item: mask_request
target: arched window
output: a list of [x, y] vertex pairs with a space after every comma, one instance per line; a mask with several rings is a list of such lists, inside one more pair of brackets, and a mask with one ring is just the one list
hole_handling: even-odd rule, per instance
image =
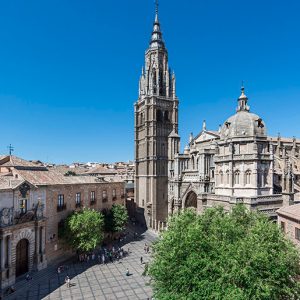
[[166, 144], [162, 143], [162, 151], [161, 155], [164, 156], [166, 156], [165, 149], [165, 145]]
[[262, 185], [262, 174], [263, 174], [261, 170], [258, 170], [257, 177], [257, 181], [258, 187], [261, 187]]
[[169, 121], [169, 113], [170, 112], [166, 111], [164, 113], [164, 121]]
[[240, 184], [240, 174], [239, 170], [236, 170], [234, 173], [234, 184], [236, 185]]
[[230, 177], [229, 170], [227, 170], [226, 173], [226, 183], [229, 184], [230, 184]]
[[144, 124], [144, 114], [142, 111], [140, 119], [141, 124]]
[[265, 170], [263, 174], [264, 185], [265, 187], [268, 183], [268, 170]]
[[153, 93], [155, 94], [157, 90], [157, 80], [156, 71], [154, 67], [152, 70], [152, 77]]
[[219, 172], [220, 178], [220, 184], [223, 184], [223, 180], [224, 180], [223, 176], [223, 172], [221, 171]]
[[159, 93], [160, 95], [164, 95], [163, 82], [163, 72], [161, 69], [159, 72]]
[[194, 157], [193, 155], [191, 161], [192, 159], [192, 169], [196, 168], [195, 167], [195, 162]]
[[162, 122], [163, 118], [163, 114], [161, 110], [157, 110], [156, 114], [156, 118], [158, 122]]
[[245, 173], [245, 183], [246, 185], [250, 185], [251, 183], [251, 171], [249, 170], [248, 169]]

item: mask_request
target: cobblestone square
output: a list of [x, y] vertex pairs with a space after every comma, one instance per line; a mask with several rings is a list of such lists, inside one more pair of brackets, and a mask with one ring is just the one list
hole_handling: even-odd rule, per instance
[[[99, 299], [103, 300], [128, 299], [151, 299], [152, 294], [152, 290], [149, 284], [149, 277], [142, 276], [145, 264], [150, 260], [150, 253], [145, 255], [144, 248], [145, 242], [149, 245], [157, 238], [156, 234], [150, 231], [147, 231], [139, 235], [136, 241], [130, 240], [124, 244], [123, 249], [129, 251], [129, 255], [113, 263], [104, 264], [92, 263], [71, 263], [71, 262], [63, 264], [68, 269], [60, 274], [56, 273], [56, 266], [50, 266], [46, 269], [32, 274], [33, 279], [29, 282], [23, 280], [15, 284], [16, 292], [4, 298], [11, 300], [15, 299], [20, 300], [26, 299], [30, 300], [37, 299], [51, 300], [66, 299]], [[64, 279], [67, 274], [71, 278], [71, 286], [69, 289], [64, 282]], [[127, 267], [131, 275], [126, 277], [126, 271]], [[140, 258], [142, 256], [145, 263], [141, 264]]]

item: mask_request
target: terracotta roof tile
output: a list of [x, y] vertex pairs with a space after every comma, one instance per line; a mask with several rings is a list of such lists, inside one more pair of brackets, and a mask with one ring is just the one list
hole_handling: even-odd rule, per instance
[[300, 204], [294, 204], [296, 205], [286, 206], [285, 206], [277, 210], [277, 213], [282, 215], [285, 216], [298, 220], [300, 220]]

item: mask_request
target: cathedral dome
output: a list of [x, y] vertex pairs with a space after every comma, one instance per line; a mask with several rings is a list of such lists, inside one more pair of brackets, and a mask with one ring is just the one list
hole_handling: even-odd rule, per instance
[[223, 125], [221, 131], [221, 138], [245, 137], [254, 136], [266, 136], [267, 133], [265, 124], [261, 118], [257, 115], [249, 111], [250, 109], [247, 103], [248, 98], [244, 93], [244, 89], [242, 86], [242, 93], [238, 100], [238, 106], [236, 114], [227, 119]]

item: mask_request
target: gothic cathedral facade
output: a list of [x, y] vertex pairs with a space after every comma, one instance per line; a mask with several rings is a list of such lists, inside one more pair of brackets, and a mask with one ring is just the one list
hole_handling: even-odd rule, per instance
[[[143, 68], [139, 83], [139, 96], [134, 106], [135, 116], [135, 162], [136, 166], [135, 183], [135, 197], [139, 215], [143, 217], [147, 226], [156, 229], [161, 228], [164, 224], [168, 215], [168, 139], [171, 133], [174, 136], [178, 135], [178, 99], [176, 96], [176, 86], [175, 75], [168, 66], [168, 53], [163, 40], [158, 17], [158, 12], [156, 11], [152, 34], [149, 46], [145, 53], [145, 65]], [[175, 146], [179, 151], [179, 141]]]

